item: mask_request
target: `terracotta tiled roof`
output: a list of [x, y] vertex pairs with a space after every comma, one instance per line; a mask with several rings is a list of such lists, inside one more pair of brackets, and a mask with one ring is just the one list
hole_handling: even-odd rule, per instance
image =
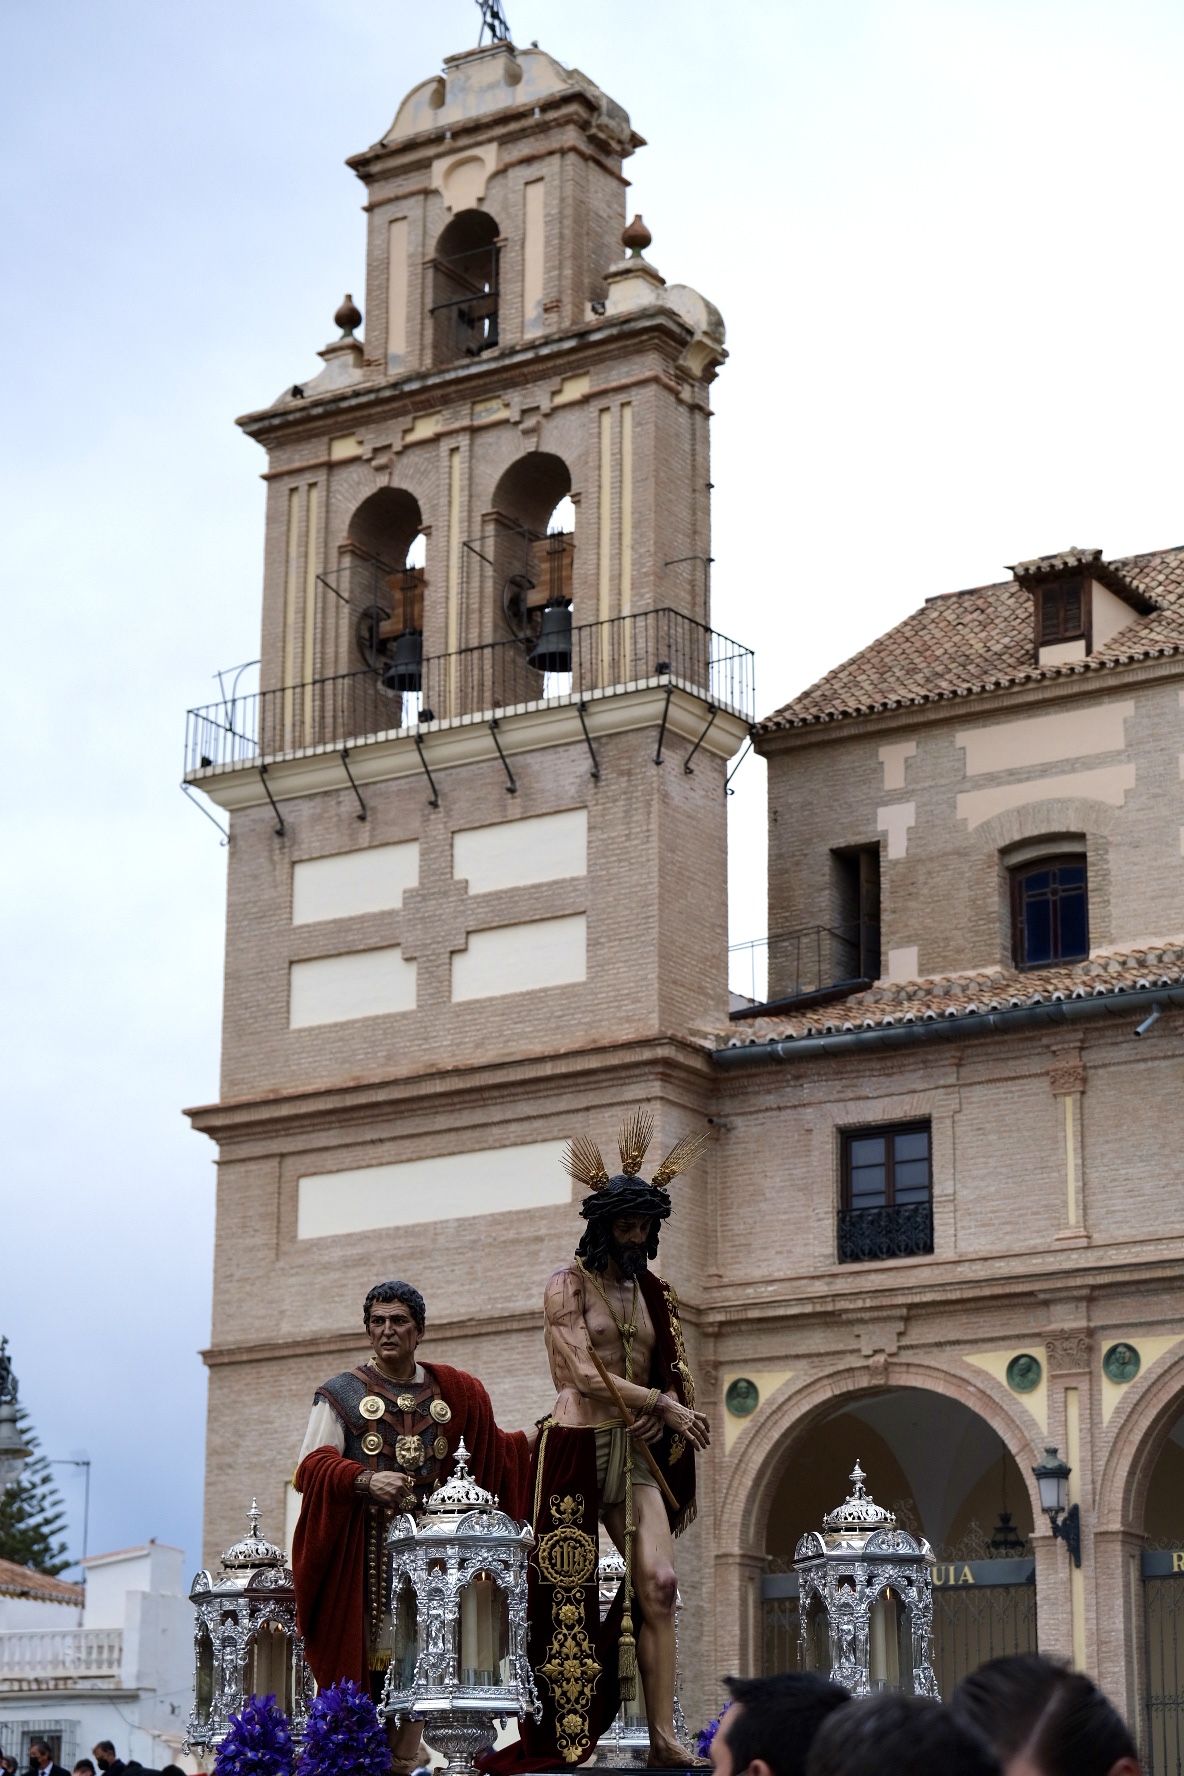
[[746, 1018], [711, 1032], [713, 1048], [734, 1048], [821, 1035], [833, 1035], [956, 1018], [972, 1019], [984, 1014], [1069, 999], [1096, 998], [1144, 989], [1184, 986], [1184, 934], [1146, 948], [1098, 952], [1087, 961], [1040, 970], [992, 968], [895, 983], [882, 981], [841, 1001], [774, 1016]]
[[1131, 622], [1087, 659], [1040, 667], [1033, 659], [1032, 593], [1015, 580], [931, 598], [918, 611], [756, 725], [759, 732], [772, 732], [967, 696], [1029, 682], [1094, 673], [1125, 664], [1184, 651], [1184, 546], [1108, 562], [1106, 579], [1120, 577], [1153, 608], [1144, 616], [1132, 609]]
[[50, 1576], [18, 1563], [0, 1558], [0, 1595], [33, 1599], [81, 1606], [84, 1601], [85, 1594], [83, 1586]]

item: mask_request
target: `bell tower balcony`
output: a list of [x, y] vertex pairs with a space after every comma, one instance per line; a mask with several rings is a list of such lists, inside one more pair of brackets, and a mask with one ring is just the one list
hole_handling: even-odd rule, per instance
[[[259, 799], [259, 775], [274, 798], [343, 787], [342, 760], [358, 780], [399, 776], [440, 765], [585, 740], [595, 764], [595, 736], [651, 726], [657, 730], [657, 754], [677, 737], [699, 743], [713, 730], [711, 750], [736, 750], [754, 718], [753, 654], [748, 648], [668, 608], [573, 627], [563, 588], [566, 538], [545, 538], [541, 546], [546, 567], [547, 602], [536, 609], [522, 637], [437, 655], [425, 654], [419, 632], [376, 614], [367, 636], [373, 650], [372, 666], [330, 677], [265, 690], [188, 711], [183, 778], [226, 808]], [[409, 609], [422, 599], [416, 569], [396, 576]], [[254, 779], [249, 789], [235, 787], [244, 778]]]

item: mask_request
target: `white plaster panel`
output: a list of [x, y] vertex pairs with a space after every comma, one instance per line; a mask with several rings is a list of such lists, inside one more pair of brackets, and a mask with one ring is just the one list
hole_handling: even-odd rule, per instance
[[877, 811], [877, 830], [887, 833], [887, 855], [890, 860], [904, 858], [907, 854], [908, 834], [916, 819], [916, 803], [910, 802], [881, 807]]
[[405, 891], [418, 885], [418, 841], [413, 840], [297, 862], [293, 870], [292, 923], [297, 925], [399, 908]]
[[313, 1239], [383, 1228], [570, 1203], [571, 1185], [562, 1164], [564, 1142], [550, 1141], [303, 1176], [298, 1181], [297, 1238]]
[[918, 979], [919, 957], [918, 946], [903, 946], [888, 949], [888, 968], [887, 977], [890, 982], [900, 982]]
[[586, 979], [586, 915], [579, 914], [468, 933], [466, 950], [453, 952], [451, 998], [455, 1002], [505, 995], [552, 986], [580, 983]]
[[587, 874], [587, 810], [574, 809], [553, 814], [506, 821], [453, 834], [453, 878], [467, 880], [470, 894], [478, 894]]
[[416, 1002], [416, 962], [404, 959], [398, 945], [341, 955], [293, 962], [290, 966], [290, 1001], [289, 1024], [292, 1029], [414, 1010]]
[[1094, 651], [1107, 644], [1116, 634], [1139, 620], [1138, 614], [1132, 607], [1116, 596], [1097, 580], [1091, 582], [1091, 635]]
[[1065, 799], [1095, 800], [1114, 806], [1123, 806], [1127, 793], [1135, 784], [1135, 765], [1130, 763], [960, 793], [956, 799], [956, 816], [967, 821], [968, 830], [972, 830], [985, 821], [1006, 810], [1044, 800]]
[[544, 247], [545, 181], [540, 178], [526, 182], [523, 192], [524, 217], [523, 238], [523, 328], [527, 334], [541, 330], [544, 319], [543, 309], [545, 272]]
[[1036, 765], [1125, 750], [1125, 723], [1134, 713], [1134, 701], [1124, 700], [1078, 708], [1050, 715], [1007, 721], [964, 730], [955, 735], [955, 744], [965, 750], [967, 776], [1008, 771]]
[[899, 790], [905, 788], [906, 761], [916, 754], [918, 744], [914, 741], [881, 745], [878, 750], [878, 756], [883, 768], [883, 789], [888, 790]]
[[1085, 659], [1086, 655], [1086, 640], [1082, 637], [1065, 642], [1041, 646], [1038, 650], [1038, 664], [1042, 666], [1058, 664], [1070, 661]]

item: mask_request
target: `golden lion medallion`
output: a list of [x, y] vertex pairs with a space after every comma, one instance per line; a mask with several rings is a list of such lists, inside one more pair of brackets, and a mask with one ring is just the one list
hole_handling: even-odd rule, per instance
[[425, 1450], [423, 1440], [419, 1435], [405, 1435], [397, 1438], [395, 1445], [395, 1455], [398, 1465], [405, 1470], [414, 1470], [422, 1467], [425, 1457]]

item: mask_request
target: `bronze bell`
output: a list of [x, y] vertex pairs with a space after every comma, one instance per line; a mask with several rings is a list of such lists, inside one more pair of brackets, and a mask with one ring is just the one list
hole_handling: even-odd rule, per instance
[[572, 621], [570, 601], [558, 595], [547, 602], [543, 610], [538, 637], [528, 657], [528, 663], [536, 670], [547, 673], [566, 673], [572, 670]]
[[383, 667], [381, 678], [382, 686], [389, 691], [403, 693], [418, 693], [422, 687], [423, 641], [421, 631], [407, 629], [395, 639], [392, 655]]

